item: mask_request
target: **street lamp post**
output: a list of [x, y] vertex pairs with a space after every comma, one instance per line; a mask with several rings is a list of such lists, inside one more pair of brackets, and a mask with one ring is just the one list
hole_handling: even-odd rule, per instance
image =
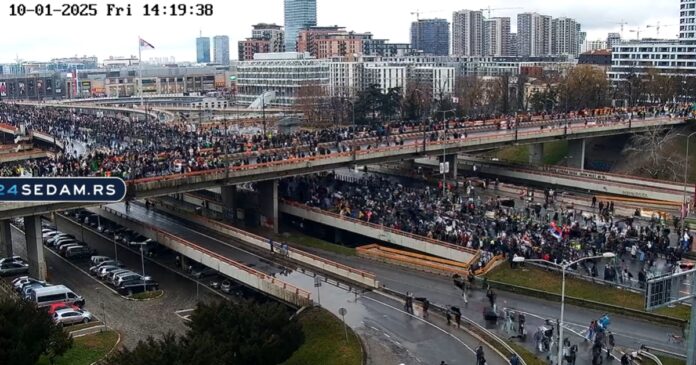
[[141, 261], [142, 270], [143, 288], [143, 292], [146, 292], [147, 290], [146, 283], [146, 279], [144, 261], [144, 255], [145, 243], [141, 243], [140, 245]]
[[443, 163], [443, 198], [446, 194], [447, 190], [446, 182], [446, 178], [447, 170], [444, 168], [447, 166], [446, 149], [447, 137], [448, 123], [446, 119], [446, 113], [451, 112], [455, 112], [456, 109], [441, 111], [443, 115], [444, 132], [443, 141], [443, 157], [442, 155]]
[[564, 313], [565, 301], [565, 276], [567, 268], [584, 261], [605, 258], [611, 259], [617, 256], [612, 252], [606, 252], [601, 255], [582, 258], [566, 264], [564, 265], [549, 261], [537, 259], [530, 259], [528, 260], [520, 256], [513, 258], [513, 262], [517, 263], [532, 262], [538, 262], [553, 265], [561, 269], [562, 273], [561, 310], [559, 321], [558, 344], [557, 365], [561, 365], [563, 362], [563, 348], [562, 344], [563, 338]]

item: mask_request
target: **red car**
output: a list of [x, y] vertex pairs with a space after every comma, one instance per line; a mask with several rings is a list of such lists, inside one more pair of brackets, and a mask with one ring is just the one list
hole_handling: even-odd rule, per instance
[[48, 308], [48, 314], [52, 317], [56, 311], [63, 309], [67, 309], [80, 310], [78, 306], [65, 303], [53, 303], [55, 304], [51, 304]]

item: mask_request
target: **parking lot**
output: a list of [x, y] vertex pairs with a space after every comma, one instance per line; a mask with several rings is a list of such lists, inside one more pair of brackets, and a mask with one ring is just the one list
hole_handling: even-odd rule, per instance
[[[125, 346], [132, 346], [151, 335], [158, 336], [170, 331], [181, 334], [186, 330], [185, 321], [198, 300], [207, 301], [223, 297], [232, 298], [235, 296], [211, 290], [206, 285], [213, 281], [219, 285], [224, 282], [224, 278], [216, 279], [204, 273], [199, 285], [190, 276], [175, 268], [177, 260], [174, 254], [165, 250], [152, 250], [153, 257], [145, 257], [145, 273], [159, 283], [159, 288], [164, 291], [163, 297], [146, 301], [135, 301], [118, 294], [112, 286], [101, 281], [89, 274], [90, 260], [88, 256], [68, 260], [58, 254], [55, 250], [44, 247], [44, 252], [48, 274], [47, 281], [53, 284], [63, 284], [85, 298], [86, 303], [84, 307], [107, 325], [121, 332]], [[58, 231], [73, 235], [77, 240], [85, 243], [98, 254], [117, 258], [128, 269], [138, 273], [141, 272], [141, 256], [139, 250], [120, 245], [114, 246], [113, 240], [99, 233], [88, 225], [79, 225], [70, 220], [57, 215]], [[23, 233], [17, 227], [12, 231], [14, 254], [26, 257], [26, 250]], [[229, 285], [229, 291], [234, 295], [236, 285]]]

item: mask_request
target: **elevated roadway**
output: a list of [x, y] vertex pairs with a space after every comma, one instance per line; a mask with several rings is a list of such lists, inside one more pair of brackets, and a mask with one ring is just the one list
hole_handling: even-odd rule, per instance
[[[569, 120], [565, 126], [557, 127], [558, 121], [535, 122], [533, 127], [521, 128], [517, 130], [495, 130], [470, 128], [466, 137], [437, 141], [429, 141], [425, 132], [414, 132], [406, 136], [402, 145], [363, 149], [356, 148], [349, 152], [334, 152], [316, 156], [263, 163], [257, 163], [220, 169], [162, 176], [128, 181], [128, 198], [133, 199], [159, 196], [205, 189], [218, 186], [235, 185], [251, 182], [274, 180], [284, 177], [320, 172], [355, 165], [362, 165], [409, 160], [431, 156], [451, 155], [462, 153], [494, 149], [509, 145], [542, 143], [562, 139], [579, 139], [639, 132], [658, 126], [667, 127], [684, 123], [681, 119], [664, 117], [628, 122], [619, 122], [603, 125], [585, 125], [583, 119]], [[0, 219], [17, 216], [39, 214], [62, 209], [67, 209], [85, 205], [59, 203], [37, 204], [4, 204], [0, 209]]]

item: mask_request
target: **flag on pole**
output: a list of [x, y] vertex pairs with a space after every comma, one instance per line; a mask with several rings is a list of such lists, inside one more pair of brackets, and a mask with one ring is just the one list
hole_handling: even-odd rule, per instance
[[139, 38], [140, 49], [155, 49], [155, 47], [153, 45], [141, 38]]
[[548, 230], [551, 235], [559, 241], [561, 241], [562, 237], [562, 228], [558, 227], [555, 221], [552, 221]]

